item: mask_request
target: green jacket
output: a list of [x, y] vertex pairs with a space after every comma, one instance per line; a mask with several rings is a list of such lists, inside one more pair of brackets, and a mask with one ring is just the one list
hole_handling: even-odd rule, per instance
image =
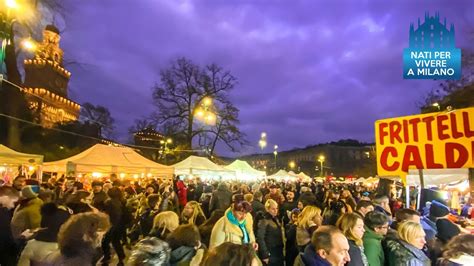
[[365, 227], [365, 232], [363, 238], [364, 252], [367, 258], [369, 265], [370, 266], [379, 266], [384, 265], [384, 254], [381, 242], [383, 238], [383, 236], [379, 235], [372, 230], [367, 227]]

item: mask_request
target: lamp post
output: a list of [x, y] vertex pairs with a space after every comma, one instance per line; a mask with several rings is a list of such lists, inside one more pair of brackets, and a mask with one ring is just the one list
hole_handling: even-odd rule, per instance
[[258, 143], [258, 144], [261, 149], [261, 154], [262, 164], [264, 160], [263, 159], [263, 152], [265, 148], [267, 145], [267, 136], [266, 132], [262, 132], [261, 135], [260, 139]]
[[160, 140], [160, 145], [161, 143], [162, 147], [161, 153], [164, 159], [166, 165], [167, 160], [168, 146], [168, 144], [172, 144], [172, 142], [173, 142], [171, 138], [167, 138], [166, 140]]
[[273, 150], [274, 157], [275, 171], [277, 168], [277, 157], [278, 153], [277, 148], [278, 150], [278, 145], [274, 145], [274, 152]]
[[319, 163], [320, 161], [321, 167], [321, 177], [325, 176], [324, 175], [323, 164], [325, 160], [325, 156], [321, 155], [320, 155], [318, 159]]

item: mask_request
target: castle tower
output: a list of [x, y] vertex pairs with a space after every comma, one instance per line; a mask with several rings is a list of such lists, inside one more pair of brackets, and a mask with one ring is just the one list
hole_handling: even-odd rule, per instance
[[24, 61], [25, 73], [24, 89], [30, 107], [33, 112], [36, 121], [47, 127], [52, 127], [55, 123], [59, 123], [76, 120], [79, 117], [80, 105], [68, 99], [68, 84], [71, 73], [63, 68], [63, 52], [59, 45], [60, 39], [59, 31], [54, 25], [47, 25], [43, 32], [43, 39], [36, 50], [34, 59], [28, 59]]

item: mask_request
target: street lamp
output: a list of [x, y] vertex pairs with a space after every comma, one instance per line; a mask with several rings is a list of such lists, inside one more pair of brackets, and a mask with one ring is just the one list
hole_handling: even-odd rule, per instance
[[263, 153], [264, 148], [267, 146], [267, 134], [264, 132], [262, 132], [261, 135], [261, 137], [259, 141], [259, 145]]
[[324, 175], [323, 166], [323, 164], [325, 160], [325, 156], [321, 155], [320, 155], [318, 159], [319, 163], [320, 161], [321, 167], [321, 177], [325, 176]]
[[165, 139], [167, 140], [160, 140], [160, 144], [162, 145], [162, 148], [160, 152], [162, 157], [163, 158], [165, 159], [165, 163], [166, 163], [166, 159], [169, 148], [168, 149], [168, 144], [172, 144], [173, 140], [170, 138]]
[[290, 161], [289, 164], [290, 168], [294, 169], [293, 168], [297, 165], [296, 164], [294, 161]]
[[277, 169], [277, 157], [278, 153], [277, 148], [278, 150], [278, 145], [274, 145], [274, 152], [273, 150], [274, 157], [275, 169]]
[[37, 45], [34, 41], [29, 38], [28, 39], [24, 39], [21, 43], [22, 47], [31, 52], [35, 51], [37, 47]]

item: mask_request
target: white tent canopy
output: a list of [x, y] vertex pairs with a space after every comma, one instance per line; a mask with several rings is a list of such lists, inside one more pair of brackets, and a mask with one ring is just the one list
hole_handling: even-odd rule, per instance
[[295, 177], [295, 176], [290, 174], [284, 170], [280, 170], [273, 175], [267, 176], [267, 178], [274, 179], [294, 179]]
[[[9, 182], [11, 180], [16, 176], [20, 174], [26, 174], [27, 176], [32, 173], [31, 167], [36, 167], [36, 174], [38, 179], [41, 180], [42, 178], [42, 173], [41, 166], [43, 162], [43, 155], [31, 154], [24, 153], [18, 152], [5, 146], [0, 144], [0, 177]], [[21, 166], [21, 170], [19, 170], [19, 166]]]
[[31, 154], [21, 153], [0, 144], [0, 165], [41, 165], [43, 162], [43, 155]]
[[235, 170], [236, 176], [239, 180], [250, 180], [258, 178], [262, 178], [266, 176], [266, 174], [264, 171], [260, 171], [253, 168], [245, 161], [239, 160], [235, 160], [235, 161], [228, 165], [223, 167], [234, 172]]
[[[444, 184], [448, 184], [461, 181], [468, 180], [469, 169], [464, 169], [422, 169], [423, 173], [424, 183], [425, 186], [438, 186]], [[419, 169], [410, 169], [407, 176], [407, 184], [412, 185], [419, 185], [420, 183]]]
[[231, 179], [236, 177], [235, 171], [227, 169], [223, 167], [216, 164], [208, 159], [204, 157], [194, 156], [190, 156], [184, 160], [173, 165], [176, 175], [194, 175], [206, 178], [212, 179], [216, 179], [221, 177], [225, 179]]
[[307, 175], [303, 172], [301, 172], [297, 174], [297, 177], [302, 180], [310, 180], [311, 178], [311, 177]]
[[295, 176], [296, 178], [297, 174], [295, 172], [290, 170], [288, 173], [288, 175], [293, 176]]
[[171, 177], [173, 174], [173, 168], [165, 165], [159, 164], [144, 157], [132, 149], [127, 147], [119, 147], [100, 144], [96, 144], [90, 148], [74, 156], [62, 160], [44, 163], [43, 171], [48, 172], [68, 173], [72, 171], [76, 173], [90, 173], [95, 172], [108, 174], [112, 173], [139, 174], [151, 174], [157, 176]]

